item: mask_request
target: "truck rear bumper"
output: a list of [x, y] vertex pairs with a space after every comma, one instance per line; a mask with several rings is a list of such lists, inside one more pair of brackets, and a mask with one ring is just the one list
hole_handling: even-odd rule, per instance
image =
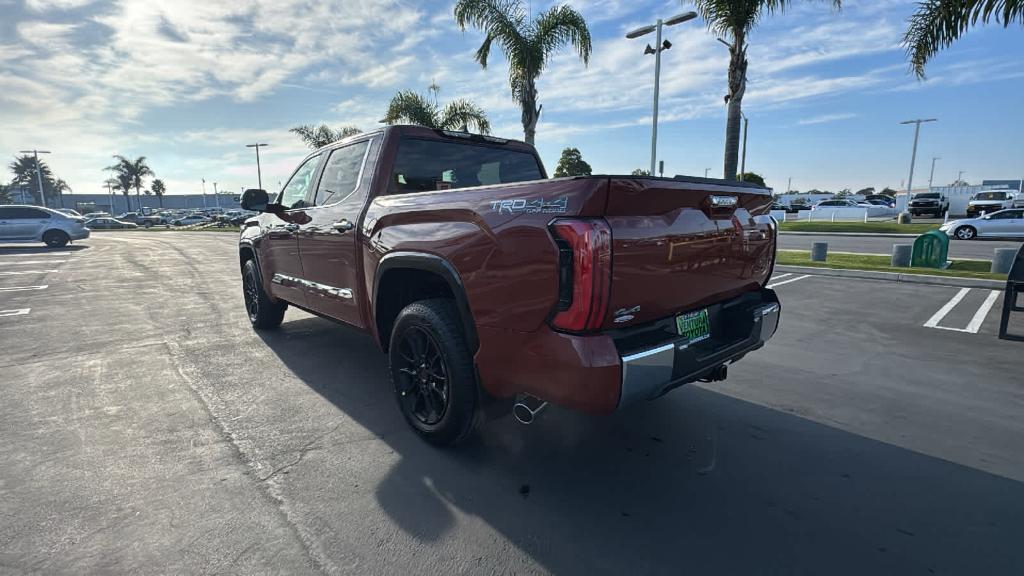
[[680, 385], [708, 377], [719, 367], [739, 359], [747, 353], [763, 346], [777, 330], [781, 308], [773, 290], [763, 289], [758, 299], [739, 303], [737, 309], [730, 309], [728, 303], [712, 313], [723, 317], [711, 321], [728, 329], [725, 335], [718, 337], [713, 334], [709, 341], [692, 344], [687, 339], [674, 339], [656, 346], [632, 352], [621, 357], [622, 371], [621, 391], [619, 401], [620, 408], [640, 400], [655, 398]]
[[528, 333], [479, 326], [480, 347], [475, 357], [482, 387], [495, 397], [509, 397], [519, 393], [526, 393], [564, 407], [592, 413], [608, 413], [640, 400], [655, 398], [680, 385], [707, 377], [720, 366], [737, 360], [747, 353], [760, 347], [773, 336], [778, 326], [780, 307], [774, 291], [763, 289], [708, 307], [711, 337], [703, 342], [690, 343], [675, 333], [675, 318], [669, 318], [641, 327], [593, 335], [572, 335], [545, 329]]

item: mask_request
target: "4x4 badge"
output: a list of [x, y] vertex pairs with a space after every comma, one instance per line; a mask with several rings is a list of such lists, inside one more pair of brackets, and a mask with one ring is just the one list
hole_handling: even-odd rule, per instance
[[640, 305], [629, 308], [622, 308], [618, 310], [614, 313], [615, 318], [614, 321], [616, 323], [622, 323], [627, 322], [635, 318], [634, 314], [640, 311]]

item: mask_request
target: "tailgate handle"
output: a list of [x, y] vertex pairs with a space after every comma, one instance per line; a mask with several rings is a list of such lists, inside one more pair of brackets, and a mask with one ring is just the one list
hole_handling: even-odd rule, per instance
[[733, 208], [737, 205], [738, 201], [737, 197], [733, 196], [711, 195], [709, 199], [712, 207], [718, 209]]
[[723, 217], [727, 217], [731, 216], [738, 206], [738, 197], [730, 195], [708, 195], [705, 201], [703, 210], [710, 218]]

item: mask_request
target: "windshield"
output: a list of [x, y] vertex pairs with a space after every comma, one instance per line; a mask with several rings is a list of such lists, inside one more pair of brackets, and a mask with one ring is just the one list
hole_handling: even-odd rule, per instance
[[542, 178], [541, 168], [535, 156], [528, 153], [496, 145], [484, 145], [466, 142], [452, 142], [413, 138], [407, 138], [400, 143], [391, 177], [390, 193], [402, 193], [448, 189], [536, 180]]
[[1004, 192], [977, 192], [974, 198], [976, 200], [1005, 200], [1008, 195]]
[[940, 194], [936, 193], [920, 193], [915, 196], [915, 199], [936, 199], [940, 198]]

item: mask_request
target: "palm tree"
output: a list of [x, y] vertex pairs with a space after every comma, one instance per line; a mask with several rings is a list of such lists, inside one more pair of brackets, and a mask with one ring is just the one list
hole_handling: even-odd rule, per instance
[[154, 179], [151, 184], [150, 188], [153, 194], [157, 196], [160, 208], [162, 208], [162, 196], [166, 193], [166, 189], [165, 184], [161, 179]]
[[457, 0], [454, 10], [456, 22], [464, 30], [469, 25], [482, 30], [486, 35], [475, 56], [476, 61], [486, 69], [492, 43], [497, 42], [509, 63], [509, 81], [512, 94], [519, 104], [525, 142], [534, 144], [537, 124], [543, 107], [538, 104], [536, 81], [556, 52], [568, 44], [574, 48], [583, 62], [587, 65], [592, 49], [590, 33], [583, 16], [569, 6], [556, 6], [539, 13], [531, 20], [521, 0]]
[[919, 79], [925, 77], [924, 70], [928, 61], [942, 49], [950, 45], [980, 20], [985, 25], [992, 19], [1002, 23], [1005, 28], [1015, 21], [1024, 25], [1024, 0], [926, 0], [919, 3], [917, 10], [909, 19], [909, 24], [903, 40], [912, 68]]
[[12, 185], [0, 184], [0, 205], [13, 203], [12, 190]]
[[[138, 209], [141, 213], [142, 209], [141, 196], [141, 189], [144, 185], [144, 179], [148, 176], [152, 176], [155, 174], [146, 163], [146, 156], [141, 156], [131, 160], [121, 155], [112, 156], [118, 161], [115, 164], [106, 168], [115, 172], [115, 178], [118, 182], [118, 189], [122, 191], [125, 195], [127, 201], [128, 195], [128, 190], [134, 188], [136, 192]], [[123, 186], [127, 183], [127, 187]]]
[[[15, 177], [10, 181], [13, 186], [27, 187], [31, 191], [34, 196], [38, 195], [39, 185], [36, 167], [36, 159], [30, 155], [21, 155], [9, 164], [9, 169]], [[53, 188], [53, 174], [46, 162], [39, 160], [39, 170], [43, 183], [43, 192], [45, 195], [52, 196]], [[42, 204], [42, 198], [38, 199]]]
[[[131, 211], [130, 202], [130, 192], [132, 188], [132, 180], [130, 175], [126, 173], [120, 172], [114, 169], [115, 176], [108, 179], [105, 183], [109, 184], [112, 190], [119, 191], [125, 196], [126, 202], [126, 212]], [[115, 213], [113, 205], [111, 207], [111, 214]]]
[[344, 126], [337, 130], [332, 129], [327, 124], [323, 123], [318, 126], [310, 125], [303, 125], [292, 128], [289, 131], [298, 135], [301, 140], [311, 148], [316, 149], [327, 145], [331, 143], [362, 132], [358, 127], [352, 126]]
[[73, 191], [67, 183], [67, 182], [62, 179], [57, 179], [53, 184], [53, 190], [58, 193], [59, 204], [62, 209], [64, 207], [63, 200], [63, 193], [66, 192], [70, 193]]
[[390, 101], [387, 112], [381, 122], [386, 124], [409, 123], [442, 130], [456, 130], [467, 131], [471, 125], [476, 133], [490, 134], [490, 125], [485, 113], [480, 107], [465, 99], [455, 99], [441, 108], [424, 96], [409, 90], [398, 92]]
[[[724, 160], [724, 178], [728, 180], [736, 180], [740, 136], [741, 105], [747, 83], [747, 50], [749, 45], [747, 39], [753, 29], [762, 18], [783, 11], [793, 0], [693, 0], [696, 10], [705, 21], [710, 32], [729, 40], [730, 61], [728, 71], [728, 93], [725, 99], [728, 106]], [[841, 7], [841, 0], [826, 0], [837, 10]]]

